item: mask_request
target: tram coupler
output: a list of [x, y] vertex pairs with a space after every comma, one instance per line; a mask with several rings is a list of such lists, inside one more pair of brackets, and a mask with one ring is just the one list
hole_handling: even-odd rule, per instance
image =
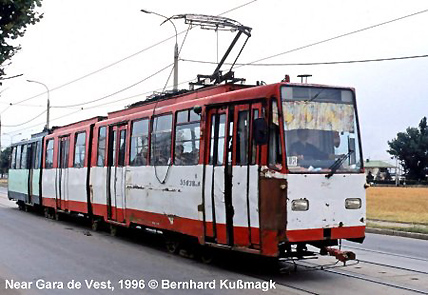
[[350, 251], [344, 251], [334, 248], [328, 247], [324, 247], [324, 251], [322, 252], [327, 253], [331, 256], [335, 256], [339, 261], [344, 262], [351, 260], [355, 260], [356, 259], [356, 255], [354, 252]]

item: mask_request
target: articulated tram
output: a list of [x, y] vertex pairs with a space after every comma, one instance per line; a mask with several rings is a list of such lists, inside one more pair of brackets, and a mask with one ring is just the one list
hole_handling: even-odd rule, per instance
[[306, 245], [318, 246], [322, 252], [344, 239], [362, 243], [365, 235], [365, 180], [356, 102], [354, 88], [282, 82], [269, 85], [250, 86], [226, 83], [135, 104], [104, 117], [97, 117], [53, 129], [13, 145], [9, 181], [9, 199], [16, 201], [21, 208], [35, 206], [43, 209], [47, 216], [70, 213], [80, 213], [92, 219], [94, 227], [101, 222], [110, 224], [112, 229], [137, 226], [162, 231], [171, 245], [192, 241], [206, 249], [213, 247], [247, 252], [272, 257], [301, 257], [307, 255]]

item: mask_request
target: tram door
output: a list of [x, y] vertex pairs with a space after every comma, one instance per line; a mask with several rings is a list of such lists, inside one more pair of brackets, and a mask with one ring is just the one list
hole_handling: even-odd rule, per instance
[[258, 237], [251, 237], [251, 227], [259, 224], [251, 224], [251, 220], [258, 220], [257, 207], [258, 190], [257, 186], [251, 185], [250, 182], [258, 183], [257, 178], [257, 168], [251, 169], [250, 164], [256, 164], [256, 150], [251, 143], [251, 123], [255, 115], [259, 115], [260, 105], [245, 104], [213, 109], [209, 110], [207, 118], [209, 129], [209, 143], [206, 143], [206, 159], [204, 196], [205, 200], [205, 234], [207, 242], [211, 240], [221, 244], [247, 246], [258, 243]]
[[57, 156], [58, 165], [56, 173], [56, 200], [57, 208], [63, 210], [68, 209], [67, 205], [68, 197], [68, 173], [69, 151], [70, 143], [69, 145], [70, 139], [68, 135], [63, 137], [59, 138], [58, 151], [58, 158]]
[[125, 162], [126, 140], [126, 126], [110, 126], [108, 157], [108, 173], [107, 194], [108, 198], [107, 202], [109, 219], [113, 221], [121, 222], [121, 223], [125, 222], [124, 214], [125, 206]]

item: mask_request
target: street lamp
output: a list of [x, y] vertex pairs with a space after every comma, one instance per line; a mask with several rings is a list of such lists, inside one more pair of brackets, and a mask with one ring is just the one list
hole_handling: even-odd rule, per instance
[[149, 14], [154, 14], [161, 17], [165, 18], [165, 21], [161, 23], [161, 25], [167, 21], [168, 21], [173, 25], [175, 32], [175, 39], [174, 58], [174, 77], [173, 90], [175, 93], [178, 89], [178, 60], [179, 56], [178, 47], [178, 35], [177, 30], [175, 24], [172, 22], [171, 18], [167, 18], [167, 17], [158, 13], [141, 9], [141, 13], [142, 12]]
[[11, 143], [9, 144], [13, 144], [13, 138], [16, 136], [22, 135], [22, 133], [12, 134], [14, 135], [7, 133], [2, 133], [2, 135], [8, 135], [10, 138]]
[[27, 82], [34, 83], [36, 83], [42, 85], [46, 88], [47, 92], [47, 113], [46, 125], [45, 127], [47, 131], [49, 129], [49, 125], [50, 107], [50, 95], [49, 88], [43, 83], [37, 81], [31, 80], [27, 80]]

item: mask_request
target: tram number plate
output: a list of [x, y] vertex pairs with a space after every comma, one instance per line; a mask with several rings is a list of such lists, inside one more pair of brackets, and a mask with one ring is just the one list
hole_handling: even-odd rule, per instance
[[195, 180], [191, 180], [181, 179], [180, 181], [180, 185], [183, 186], [195, 187], [199, 187], [200, 185], [200, 181]]
[[287, 163], [288, 167], [294, 167], [298, 166], [298, 157], [296, 156], [289, 156], [291, 157], [287, 157]]

